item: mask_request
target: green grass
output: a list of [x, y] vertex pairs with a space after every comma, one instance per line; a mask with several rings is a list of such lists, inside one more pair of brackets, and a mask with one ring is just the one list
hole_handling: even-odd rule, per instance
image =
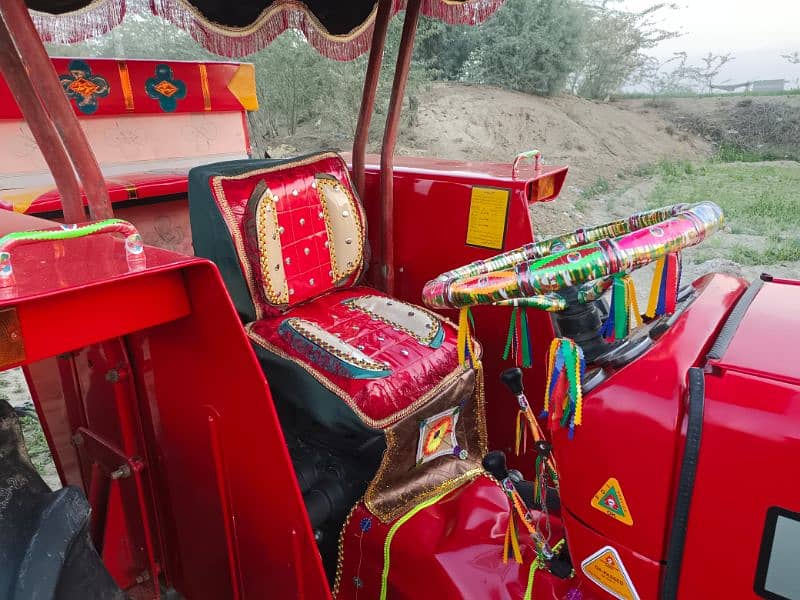
[[763, 250], [758, 250], [739, 244], [730, 248], [729, 252], [731, 260], [744, 265], [757, 265], [764, 264], [766, 265], [783, 262], [800, 261], [800, 240], [796, 239], [789, 239], [772, 236], [769, 239], [768, 246]]
[[[699, 166], [671, 163], [659, 166], [662, 177], [648, 200], [648, 204], [654, 207], [684, 202], [712, 201], [720, 205], [725, 213], [726, 222], [733, 232], [770, 236], [770, 247], [764, 252], [770, 257], [797, 256], [800, 232], [800, 165], [758, 165], [743, 163], [711, 163]], [[755, 251], [741, 252], [741, 257], [755, 260]], [[796, 260], [793, 258], [777, 258], [777, 260]]]
[[40, 474], [44, 475], [48, 469], [48, 465], [52, 464], [52, 459], [48, 445], [40, 423], [36, 418], [24, 416], [19, 419], [29, 456], [34, 466]]
[[596, 181], [581, 191], [581, 197], [586, 200], [592, 199], [602, 194], [607, 193], [610, 189], [610, 183], [603, 177], [598, 177]]
[[741, 147], [734, 144], [726, 143], [722, 143], [717, 149], [712, 160], [719, 162], [757, 162], [781, 160], [800, 160], [800, 154], [790, 148], [782, 153], [774, 149], [756, 150]]

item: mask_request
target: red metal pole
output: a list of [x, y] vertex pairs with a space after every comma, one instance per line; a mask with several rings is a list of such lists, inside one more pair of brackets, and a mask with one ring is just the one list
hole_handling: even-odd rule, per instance
[[393, 159], [393, 154], [396, 143], [403, 101], [413, 50], [413, 44], [418, 21], [421, 0], [408, 0], [390, 100], [381, 155], [381, 189], [382, 211], [381, 217], [383, 246], [382, 260], [383, 264], [384, 288], [388, 294], [393, 294], [395, 285], [394, 240]]
[[379, 0], [373, 33], [360, 110], [354, 139], [352, 159], [354, 185], [356, 190], [363, 200], [365, 180], [365, 154], [368, 141], [370, 124], [373, 113], [387, 31], [391, 16], [392, 0]]
[[[91, 218], [95, 220], [111, 218], [113, 214], [106, 185], [97, 161], [87, 139], [58, 79], [57, 75], [34, 26], [23, 0], [1, 0], [0, 5], [0, 12], [23, 64], [27, 67], [28, 78], [37, 82], [37, 91], [59, 134], [79, 176], [88, 201]], [[49, 152], [49, 148], [43, 148], [43, 153]]]
[[35, 139], [52, 174], [62, 199], [64, 218], [67, 223], [74, 223], [86, 221], [85, 213], [82, 203], [80, 187], [68, 156], [61, 140], [49, 116], [37, 96], [14, 46], [4, 22], [0, 18], [0, 69]]

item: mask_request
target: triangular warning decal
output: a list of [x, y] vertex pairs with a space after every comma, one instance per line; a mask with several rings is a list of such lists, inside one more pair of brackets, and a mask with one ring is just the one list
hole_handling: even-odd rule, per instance
[[620, 485], [618, 481], [613, 477], [608, 479], [592, 499], [591, 506], [609, 516], [629, 526], [633, 526], [633, 520]]
[[610, 546], [605, 546], [582, 562], [581, 567], [587, 577], [604, 590], [619, 600], [639, 600], [639, 597], [627, 572], [616, 550]]

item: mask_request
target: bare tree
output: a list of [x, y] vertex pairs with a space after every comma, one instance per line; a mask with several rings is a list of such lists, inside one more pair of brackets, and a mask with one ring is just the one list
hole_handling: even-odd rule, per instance
[[706, 56], [701, 58], [701, 66], [693, 68], [694, 78], [703, 85], [706, 92], [711, 93], [714, 80], [718, 75], [724, 65], [735, 59], [731, 53], [716, 55], [710, 52]]
[[[781, 57], [787, 60], [790, 64], [795, 65], [800, 65], [800, 51], [794, 51], [794, 52], [786, 54], [781, 55]], [[795, 79], [795, 86], [800, 88], [800, 77]]]

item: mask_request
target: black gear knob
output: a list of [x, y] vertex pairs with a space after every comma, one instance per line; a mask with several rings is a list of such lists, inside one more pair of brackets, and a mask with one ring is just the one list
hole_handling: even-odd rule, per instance
[[484, 457], [482, 463], [485, 470], [490, 473], [493, 477], [499, 481], [506, 479], [509, 475], [506, 463], [506, 458], [503, 452], [498, 450], [487, 453]]
[[522, 379], [523, 373], [520, 368], [510, 368], [502, 371], [500, 378], [503, 383], [511, 392], [516, 397], [524, 392]]

